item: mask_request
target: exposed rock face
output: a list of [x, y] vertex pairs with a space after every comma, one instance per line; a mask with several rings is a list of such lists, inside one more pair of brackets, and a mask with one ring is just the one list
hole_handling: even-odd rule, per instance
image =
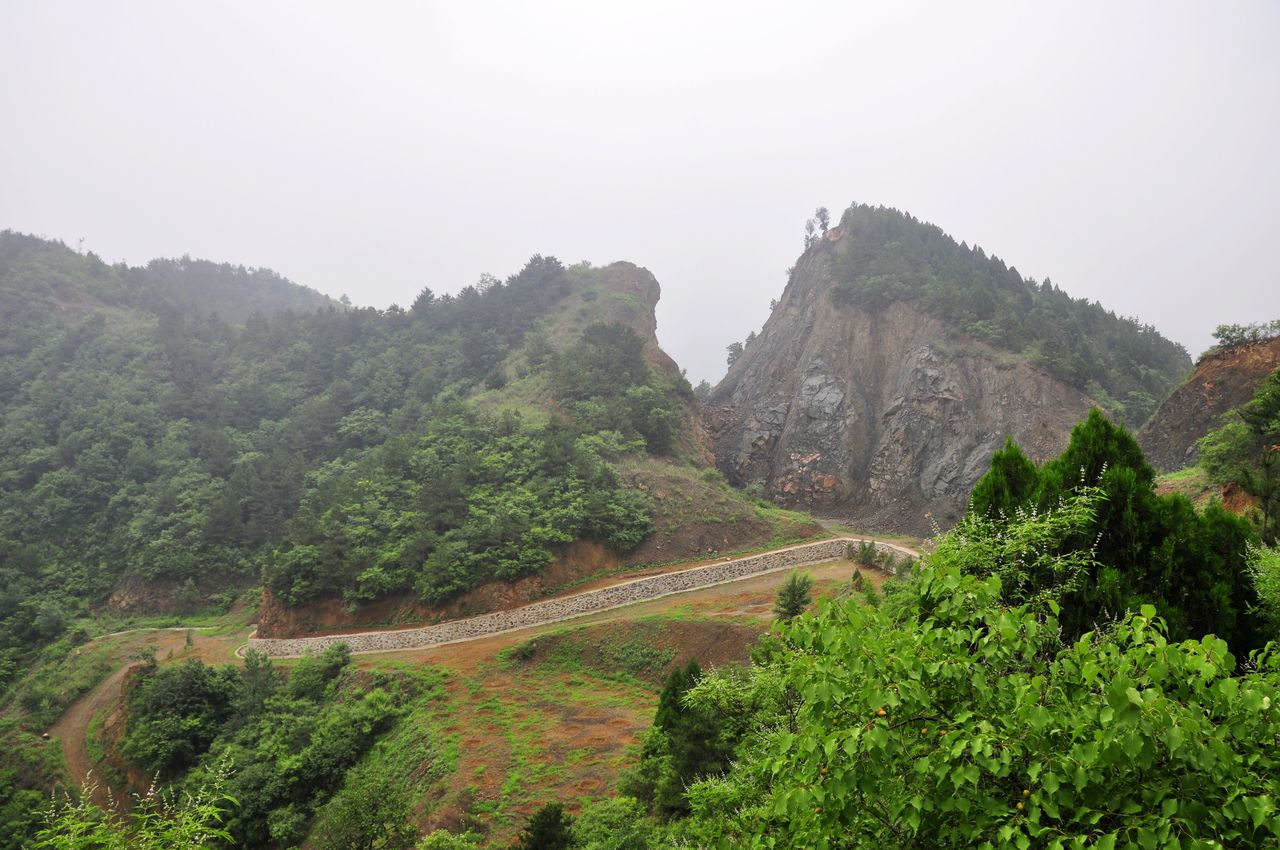
[[762, 330], [713, 392], [705, 414], [718, 465], [737, 486], [761, 485], [772, 498], [822, 513], [844, 516], [876, 529], [927, 532], [933, 523], [946, 527], [961, 513], [973, 484], [987, 470], [992, 453], [1010, 436], [1038, 461], [1062, 451], [1073, 426], [1093, 404], [1083, 393], [1012, 355], [955, 332], [909, 303], [896, 302], [879, 309], [835, 306], [830, 297], [833, 254], [842, 235], [837, 227], [800, 259], [781, 301]]
[[1173, 471], [1196, 463], [1198, 456], [1195, 444], [1198, 439], [1221, 425], [1223, 414], [1249, 401], [1259, 383], [1280, 367], [1280, 338], [1239, 346], [1209, 355], [1200, 362], [1191, 376], [1162, 403], [1138, 435], [1138, 440], [1149, 462], [1160, 471]]

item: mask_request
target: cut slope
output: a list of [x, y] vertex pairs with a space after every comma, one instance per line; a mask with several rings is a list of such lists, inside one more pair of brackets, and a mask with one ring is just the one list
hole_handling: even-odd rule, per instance
[[[895, 211], [856, 207], [800, 257], [778, 306], [711, 395], [706, 416], [718, 463], [731, 482], [796, 505], [853, 518], [874, 528], [927, 532], [933, 524], [947, 525], [958, 516], [973, 484], [986, 469], [993, 451], [1011, 436], [1040, 460], [1063, 449], [1072, 426], [1092, 407], [1123, 391], [1135, 412], [1147, 409], [1140, 397], [1172, 382], [1186, 353], [1154, 332], [1021, 278], [1002, 263], [952, 241], [939, 230]], [[1102, 329], [1095, 338], [1081, 338], [1076, 350], [1055, 348], [1057, 338], [1033, 339], [1042, 322], [1063, 324], [1094, 324]], [[1131, 365], [1100, 384], [1105, 365], [1122, 361]]]
[[1197, 463], [1196, 441], [1220, 425], [1223, 414], [1251, 400], [1257, 385], [1280, 367], [1280, 338], [1236, 346], [1209, 354], [1202, 359], [1190, 377], [1173, 391], [1138, 434], [1138, 440], [1149, 462], [1160, 471], [1173, 471]]

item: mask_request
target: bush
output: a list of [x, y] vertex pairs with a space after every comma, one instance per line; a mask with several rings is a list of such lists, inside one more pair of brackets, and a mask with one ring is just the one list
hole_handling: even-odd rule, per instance
[[[689, 845], [775, 848], [867, 846], [1075, 848], [1135, 846], [1274, 848], [1280, 836], [1274, 801], [1280, 796], [1280, 711], [1280, 657], [1273, 646], [1242, 671], [1224, 641], [1212, 636], [1175, 644], [1150, 605], [1109, 627], [1064, 644], [1053, 598], [1012, 606], [987, 560], [1001, 542], [975, 533], [943, 541], [918, 576], [880, 609], [839, 600], [783, 629], [786, 650], [757, 665], [741, 694], [772, 694], [741, 703], [758, 706], [730, 773], [697, 781], [687, 791], [693, 814], [678, 830]], [[695, 687], [685, 700], [694, 706], [723, 707], [726, 683], [713, 675]], [[1046, 575], [1071, 575], [1076, 564], [1040, 564]], [[991, 532], [1034, 540], [1034, 533], [993, 525]]]

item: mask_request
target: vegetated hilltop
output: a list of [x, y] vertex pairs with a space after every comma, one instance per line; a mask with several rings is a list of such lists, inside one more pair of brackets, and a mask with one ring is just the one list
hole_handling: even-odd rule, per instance
[[[0, 605], [0, 683], [14, 675], [35, 648], [70, 633], [101, 608], [179, 613], [229, 603], [235, 591], [267, 579], [278, 600], [296, 606], [327, 597], [354, 604], [399, 593], [438, 604], [489, 580], [509, 581], [541, 572], [573, 541], [592, 540], [655, 560], [674, 560], [697, 550], [753, 547], [802, 526], [736, 494], [707, 469], [687, 385], [652, 339], [658, 286], [649, 273], [629, 264], [569, 268], [541, 255], [504, 282], [489, 277], [451, 297], [422, 292], [410, 310], [340, 309], [272, 275], [186, 260], [134, 269], [101, 263], [58, 244], [6, 232], [0, 242]], [[714, 517], [681, 505], [664, 513], [663, 489], [723, 503]], [[242, 308], [228, 320], [218, 312], [233, 302]]]
[[969, 491], [1007, 435], [1042, 460], [1062, 450], [1073, 424], [1095, 403], [1127, 422], [1141, 422], [1191, 364], [1184, 350], [1151, 328], [1071, 297], [1048, 282], [1028, 281], [998, 259], [950, 239], [941, 229], [894, 210], [855, 206], [846, 211], [839, 225], [812, 239], [762, 332], [750, 341], [710, 397], [707, 419], [719, 466], [735, 485], [762, 487], [767, 495], [789, 503], [844, 514], [873, 526], [918, 531], [958, 518]]
[[1138, 440], [1153, 466], [1162, 471], [1172, 471], [1196, 464], [1199, 457], [1196, 442], [1220, 425], [1223, 415], [1249, 401], [1258, 385], [1280, 367], [1280, 336], [1212, 350], [1201, 358], [1194, 372], [1163, 401], [1156, 412], [1138, 433]]
[[318, 291], [291, 282], [272, 271], [181, 257], [177, 259], [156, 259], [143, 266], [131, 267], [123, 263], [108, 264], [92, 251], [80, 255], [62, 243], [6, 230], [0, 232], [0, 313], [5, 323], [7, 351], [16, 340], [28, 341], [53, 316], [67, 323], [94, 313], [121, 315], [117, 311], [137, 311], [147, 314], [177, 313], [192, 319], [214, 314], [229, 322], [242, 323], [254, 314], [269, 315], [285, 311], [310, 312], [338, 304]]

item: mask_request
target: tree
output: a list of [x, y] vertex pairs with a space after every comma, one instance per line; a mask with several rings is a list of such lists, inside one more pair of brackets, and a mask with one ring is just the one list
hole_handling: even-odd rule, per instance
[[1026, 505], [1034, 494], [1038, 481], [1038, 473], [1035, 466], [1012, 440], [1007, 437], [1004, 446], [993, 454], [990, 470], [977, 482], [970, 498], [970, 512], [989, 517], [1011, 516], [1017, 507]]
[[817, 241], [815, 221], [812, 218], [807, 220], [805, 226], [804, 247], [806, 251]]
[[712, 388], [708, 381], [703, 378], [694, 388], [694, 396], [700, 401], [704, 402], [708, 400], [711, 394]]
[[732, 342], [727, 348], [727, 365], [731, 367], [738, 359], [742, 355], [744, 348], [743, 344], [739, 342]]
[[358, 772], [348, 776], [344, 786], [325, 807], [318, 820], [315, 832], [320, 836], [319, 847], [323, 850], [407, 850], [414, 845], [416, 831], [409, 822], [411, 806], [403, 778], [379, 772], [372, 775]]
[[416, 297], [412, 304], [410, 309], [413, 314], [422, 315], [428, 311], [436, 301], [436, 296], [430, 287], [424, 287]]
[[596, 801], [586, 806], [574, 821], [572, 829], [576, 850], [647, 850], [650, 846], [650, 830], [643, 807], [633, 798], [623, 796]]
[[[1222, 637], [1241, 655], [1262, 645], [1255, 618], [1256, 596], [1246, 561], [1246, 547], [1257, 538], [1246, 521], [1213, 504], [1200, 512], [1182, 495], [1158, 496], [1154, 490], [1155, 474], [1130, 433], [1095, 409], [1075, 427], [1065, 452], [1035, 469], [1011, 443], [996, 453], [991, 470], [976, 484], [969, 513], [989, 519], [1049, 512], [1072, 498], [1097, 488], [1098, 496], [1090, 523], [1060, 543], [1060, 553], [1090, 553], [1090, 564], [1065, 591], [1060, 619], [1067, 635], [1073, 638], [1150, 604], [1155, 604], [1175, 640], [1212, 634]], [[1018, 591], [1033, 597], [1048, 586], [1036, 588], [1036, 579]], [[1045, 573], [1044, 579], [1056, 584], [1061, 579]]]
[[[689, 846], [762, 848], [865, 847], [1154, 847], [1161, 846], [1270, 848], [1279, 840], [1280, 755], [1273, 744], [1280, 731], [1280, 658], [1273, 647], [1241, 672], [1223, 640], [1213, 637], [1173, 643], [1150, 605], [1121, 619], [1107, 630], [1064, 643], [1053, 606], [1005, 604], [999, 577], [982, 573], [996, 540], [948, 541], [946, 562], [933, 560], [878, 609], [840, 598], [784, 628], [783, 650], [758, 663], [747, 682], [709, 675], [685, 697], [689, 703], [725, 711], [724, 694], [796, 693], [791, 719], [784, 700], [747, 699], [741, 705], [762, 705], [735, 756], [734, 771], [697, 782], [688, 790], [693, 812], [679, 833]], [[1008, 523], [989, 527], [992, 535], [1009, 533]]]
[[825, 206], [819, 206], [815, 212], [815, 218], [819, 229], [822, 234], [826, 235], [829, 229], [830, 219], [830, 214], [828, 210]]
[[804, 612], [812, 602], [811, 595], [813, 580], [808, 574], [793, 571], [779, 588], [773, 611], [781, 621], [785, 623], [790, 621]]
[[573, 846], [572, 819], [564, 810], [561, 803], [553, 802], [545, 805], [531, 816], [519, 838], [515, 846], [519, 850], [567, 850]]

